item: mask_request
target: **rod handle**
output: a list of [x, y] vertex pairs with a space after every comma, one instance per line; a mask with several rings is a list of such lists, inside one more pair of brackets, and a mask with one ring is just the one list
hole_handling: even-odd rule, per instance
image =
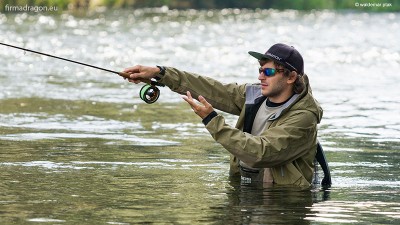
[[[144, 83], [146, 83], [153, 86], [159, 86], [164, 87], [165, 85], [160, 83], [156, 81], [154, 81], [150, 79], [146, 79], [140, 78], [139, 80]], [[130, 74], [128, 73], [122, 72], [118, 72], [118, 75], [125, 78], [130, 79]]]

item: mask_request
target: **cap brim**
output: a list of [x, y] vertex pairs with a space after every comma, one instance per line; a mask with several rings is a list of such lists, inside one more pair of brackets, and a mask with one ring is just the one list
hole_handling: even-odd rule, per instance
[[266, 55], [264, 55], [264, 54], [252, 51], [249, 51], [248, 53], [255, 58], [259, 60], [267, 59]]
[[260, 53], [252, 51], [247, 52], [252, 56], [259, 60], [264, 60], [268, 59], [274, 61], [279, 64], [283, 66], [284, 66], [286, 65], [281, 62], [267, 55]]
[[252, 51], [247, 52], [252, 56], [259, 60], [264, 60], [269, 59], [274, 61], [278, 63], [279, 64], [284, 65], [283, 63], [267, 55], [260, 53]]

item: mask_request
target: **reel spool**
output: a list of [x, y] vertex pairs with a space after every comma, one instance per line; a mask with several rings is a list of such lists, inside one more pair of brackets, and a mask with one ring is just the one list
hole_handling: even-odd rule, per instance
[[141, 99], [145, 102], [149, 104], [151, 104], [157, 101], [160, 95], [160, 90], [155, 86], [148, 84], [142, 87], [139, 94]]

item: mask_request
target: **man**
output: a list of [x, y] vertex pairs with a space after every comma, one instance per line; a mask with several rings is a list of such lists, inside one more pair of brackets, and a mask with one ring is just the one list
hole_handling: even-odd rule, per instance
[[[289, 184], [301, 186], [310, 186], [313, 175], [313, 163], [315, 158], [317, 146], [317, 125], [322, 117], [322, 109], [312, 95], [307, 76], [304, 73], [303, 59], [300, 53], [293, 47], [283, 44], [274, 44], [265, 54], [254, 52], [248, 52], [260, 62], [259, 77], [260, 84], [223, 84], [213, 79], [182, 71], [175, 68], [137, 66], [128, 68], [123, 72], [130, 73], [131, 81], [138, 84], [141, 79], [150, 79], [154, 78], [167, 86], [173, 91], [184, 94], [183, 99], [188, 102], [196, 114], [202, 118], [206, 128], [215, 140], [231, 153], [230, 172], [232, 176], [240, 174], [243, 182], [264, 182], [280, 184]], [[223, 116], [215, 112], [214, 108], [240, 116], [235, 128], [226, 124]], [[197, 97], [201, 105], [193, 99]]]

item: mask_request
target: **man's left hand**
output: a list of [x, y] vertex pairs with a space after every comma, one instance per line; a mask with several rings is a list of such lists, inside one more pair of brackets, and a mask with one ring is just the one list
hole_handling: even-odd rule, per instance
[[187, 96], [183, 95], [182, 98], [191, 106], [193, 110], [197, 115], [203, 119], [209, 115], [210, 113], [214, 111], [214, 110], [211, 104], [207, 102], [205, 98], [201, 96], [198, 97], [198, 99], [201, 104], [198, 104], [192, 97], [190, 92], [188, 90], [187, 92]]

